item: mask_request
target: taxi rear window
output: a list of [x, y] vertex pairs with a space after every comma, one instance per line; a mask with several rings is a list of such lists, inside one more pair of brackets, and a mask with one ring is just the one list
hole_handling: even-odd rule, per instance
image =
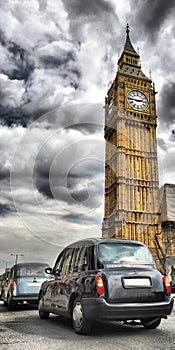
[[122, 243], [113, 243], [103, 242], [105, 243], [100, 243], [98, 246], [99, 256], [100, 260], [102, 260], [105, 264], [105, 262], [110, 263], [131, 264], [133, 265], [134, 263], [139, 264], [137, 263], [144, 264], [154, 264], [154, 261], [152, 256], [150, 252], [147, 248], [147, 247], [142, 245], [129, 243], [130, 244]]
[[37, 276], [46, 277], [46, 275], [45, 270], [46, 266], [23, 266], [25, 267], [20, 267], [17, 271], [17, 277]]

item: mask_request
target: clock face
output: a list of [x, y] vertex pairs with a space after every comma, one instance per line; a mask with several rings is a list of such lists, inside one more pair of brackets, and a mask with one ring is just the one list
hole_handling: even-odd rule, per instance
[[130, 105], [133, 109], [140, 110], [145, 110], [148, 106], [148, 100], [146, 96], [141, 92], [137, 90], [133, 90], [128, 93], [127, 100]]

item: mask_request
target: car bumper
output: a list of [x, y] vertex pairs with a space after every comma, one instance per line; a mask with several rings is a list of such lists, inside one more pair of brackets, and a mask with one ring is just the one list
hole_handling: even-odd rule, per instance
[[171, 298], [167, 301], [162, 302], [140, 303], [129, 303], [111, 304], [107, 303], [105, 299], [101, 298], [95, 299], [92, 298], [82, 299], [83, 306], [85, 317], [88, 319], [114, 320], [118, 320], [118, 321], [142, 319], [146, 318], [163, 317], [170, 315], [172, 311], [173, 307], [174, 300], [175, 299]]
[[13, 296], [12, 299], [14, 302], [27, 302], [34, 303], [38, 303], [38, 294], [33, 294], [35, 295], [21, 295]]

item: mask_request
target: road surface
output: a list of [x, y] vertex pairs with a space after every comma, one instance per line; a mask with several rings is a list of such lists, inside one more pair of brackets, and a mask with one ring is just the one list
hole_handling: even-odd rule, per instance
[[92, 334], [87, 336], [81, 336], [76, 334], [73, 329], [69, 320], [53, 315], [52, 314], [48, 320], [40, 320], [39, 318], [37, 308], [33, 309], [28, 307], [23, 307], [15, 311], [8, 311], [1, 301], [0, 304], [0, 349], [3, 350], [46, 350], [102, 350], [168, 350], [175, 350], [175, 309], [170, 317], [166, 320], [162, 320], [160, 326], [155, 330], [147, 330], [140, 326], [134, 327], [115, 322], [108, 323], [98, 322], [94, 326]]

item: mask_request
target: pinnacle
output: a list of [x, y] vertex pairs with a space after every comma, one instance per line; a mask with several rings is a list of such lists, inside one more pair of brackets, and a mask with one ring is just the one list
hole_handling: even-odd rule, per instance
[[126, 31], [126, 39], [124, 49], [124, 51], [131, 52], [135, 54], [137, 54], [137, 56], [139, 56], [138, 54], [133, 47], [131, 42], [129, 34], [130, 30], [128, 23], [127, 22]]

